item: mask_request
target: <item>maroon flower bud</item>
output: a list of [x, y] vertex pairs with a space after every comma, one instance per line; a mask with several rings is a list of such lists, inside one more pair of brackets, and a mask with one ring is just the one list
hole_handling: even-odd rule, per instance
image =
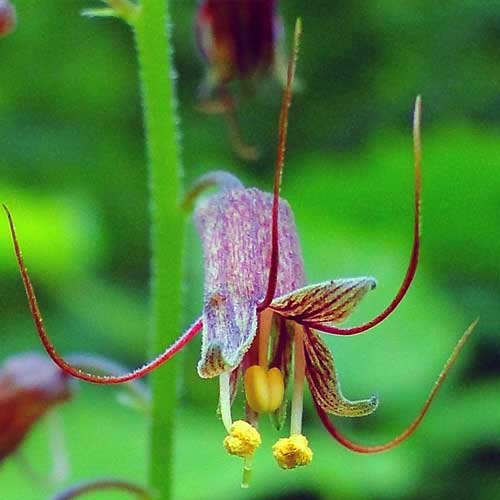
[[14, 30], [16, 23], [16, 13], [14, 8], [12, 4], [7, 0], [0, 0], [0, 37], [5, 36], [9, 34]]
[[72, 394], [71, 386], [69, 377], [50, 360], [36, 353], [29, 352], [9, 357], [0, 368], [0, 461], [9, 455], [16, 451], [31, 428], [46, 412], [56, 405], [68, 400]]
[[245, 79], [268, 72], [273, 67], [277, 27], [280, 23], [276, 13], [276, 0], [205, 0], [200, 4], [196, 20], [197, 40], [200, 51], [210, 67], [211, 76], [215, 85], [223, 85], [235, 79]]
[[196, 18], [196, 36], [198, 46], [207, 67], [206, 76], [200, 90], [199, 102], [201, 111], [209, 113], [221, 113], [226, 115], [230, 141], [236, 154], [245, 160], [255, 160], [258, 156], [257, 149], [246, 144], [243, 140], [235, 110], [236, 106], [233, 96], [228, 87], [234, 81], [244, 82], [245, 90], [252, 89], [253, 85], [263, 77], [274, 72], [284, 81], [279, 69], [285, 69], [275, 62], [280, 59], [277, 44], [282, 23], [276, 8], [277, 0], [203, 0], [199, 5]]

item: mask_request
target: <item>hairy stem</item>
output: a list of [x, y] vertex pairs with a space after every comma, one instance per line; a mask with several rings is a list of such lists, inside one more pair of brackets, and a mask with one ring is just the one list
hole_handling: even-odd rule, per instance
[[[151, 266], [153, 315], [151, 352], [156, 353], [172, 342], [180, 330], [183, 229], [183, 219], [179, 206], [181, 191], [181, 168], [179, 155], [174, 77], [171, 48], [168, 34], [169, 18], [169, 2], [165, 0], [142, 0], [139, 13], [133, 23], [136, 38], [144, 112], [144, 118], [149, 164], [151, 211], [152, 262]], [[152, 403], [150, 437], [150, 486], [158, 492], [158, 500], [172, 499], [173, 463], [173, 445], [176, 398], [176, 360], [172, 360], [152, 374]]]

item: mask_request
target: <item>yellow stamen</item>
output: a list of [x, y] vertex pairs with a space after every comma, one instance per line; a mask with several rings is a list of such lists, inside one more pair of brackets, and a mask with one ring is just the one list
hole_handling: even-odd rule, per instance
[[223, 444], [227, 452], [232, 455], [247, 459], [253, 456], [254, 452], [261, 444], [261, 438], [259, 432], [251, 425], [244, 421], [238, 420], [232, 424], [229, 435], [225, 437]]
[[255, 411], [259, 413], [271, 412], [277, 410], [282, 403], [285, 391], [283, 375], [277, 367], [268, 370], [259, 365], [253, 365], [247, 369], [244, 375], [244, 383], [246, 399], [249, 406]]
[[307, 438], [301, 434], [294, 434], [287, 438], [279, 439], [273, 447], [273, 454], [279, 466], [283, 469], [290, 469], [310, 464], [313, 457], [313, 451], [309, 448]]
[[258, 365], [250, 366], [245, 372], [244, 377], [244, 383], [246, 399], [249, 406], [255, 411], [260, 413], [267, 411], [269, 396], [267, 374], [265, 369]]

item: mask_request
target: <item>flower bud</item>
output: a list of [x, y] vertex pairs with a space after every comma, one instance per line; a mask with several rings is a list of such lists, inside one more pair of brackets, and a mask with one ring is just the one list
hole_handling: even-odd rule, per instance
[[201, 53], [209, 66], [210, 76], [215, 87], [226, 84], [235, 79], [247, 79], [259, 74], [265, 74], [272, 68], [274, 61], [277, 25], [279, 25], [276, 9], [276, 0], [205, 0], [199, 5], [196, 21], [197, 42]]
[[277, 0], [202, 0], [199, 4], [196, 17], [196, 42], [207, 68], [205, 78], [200, 88], [198, 98], [198, 109], [205, 113], [225, 115], [231, 144], [236, 155], [246, 161], [254, 161], [260, 156], [257, 148], [246, 143], [240, 129], [240, 125], [236, 112], [236, 101], [230, 88], [234, 82], [240, 82], [245, 96], [255, 90], [262, 79], [272, 73], [282, 79], [281, 53], [277, 48], [282, 22], [277, 12]]
[[15, 29], [16, 23], [16, 12], [13, 6], [9, 0], [0, 0], [0, 37], [5, 36], [11, 33]]
[[72, 390], [69, 377], [63, 372], [49, 359], [36, 353], [29, 352], [9, 357], [0, 368], [0, 461], [9, 455], [16, 451], [34, 424], [51, 408], [71, 398]]

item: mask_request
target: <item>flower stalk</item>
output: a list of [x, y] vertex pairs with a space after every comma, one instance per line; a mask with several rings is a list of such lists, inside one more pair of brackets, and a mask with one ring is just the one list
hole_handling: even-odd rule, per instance
[[[174, 72], [168, 31], [165, 27], [170, 25], [169, 2], [162, 0], [142, 0], [140, 8], [133, 22], [139, 66], [149, 169], [152, 259], [151, 264], [152, 324], [151, 353], [155, 354], [161, 351], [174, 340], [180, 327], [181, 317], [182, 246], [184, 221], [181, 214], [179, 202], [181, 194], [181, 170], [178, 139], [175, 88], [173, 77]], [[153, 373], [151, 378], [152, 398], [150, 433], [149, 484], [158, 494], [158, 500], [172, 499], [173, 461], [173, 443], [177, 386], [176, 382], [177, 364], [174, 360]]]

